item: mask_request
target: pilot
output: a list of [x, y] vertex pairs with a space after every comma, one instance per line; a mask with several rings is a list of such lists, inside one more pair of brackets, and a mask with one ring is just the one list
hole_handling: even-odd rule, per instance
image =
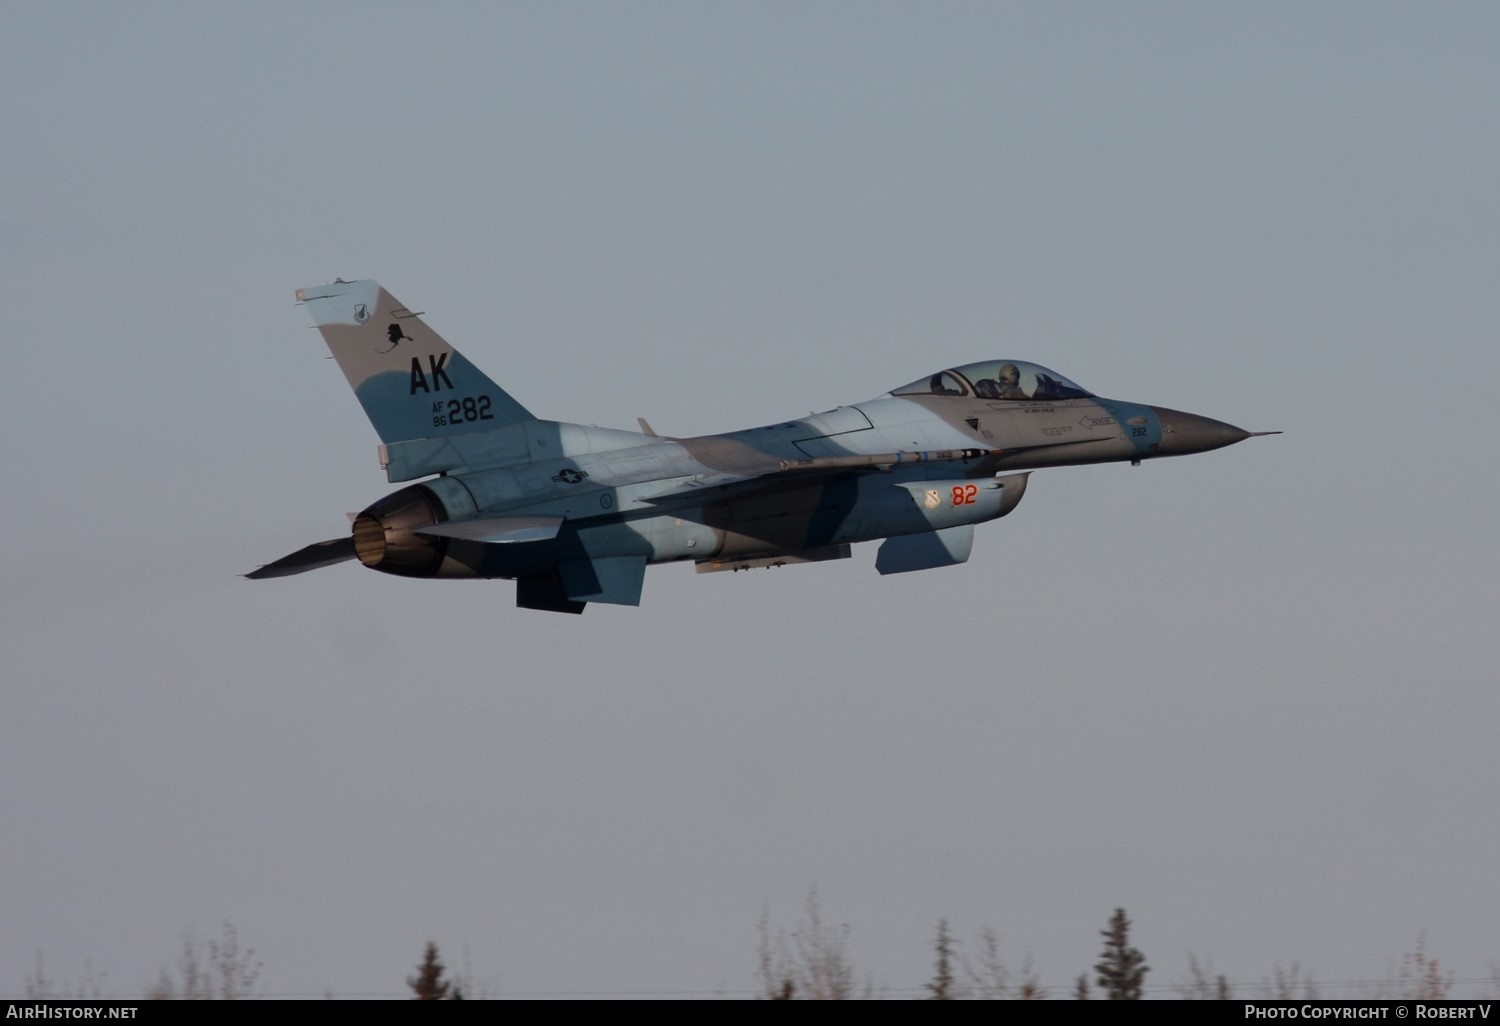
[[1015, 364], [1008, 363], [1000, 365], [998, 379], [988, 378], [975, 382], [975, 392], [978, 397], [990, 399], [1024, 399], [1028, 398], [1019, 385], [1019, 370]]
[[1000, 366], [998, 385], [998, 398], [1005, 399], [1024, 399], [1028, 398], [1024, 391], [1019, 384], [1020, 373], [1016, 364], [1007, 363]]

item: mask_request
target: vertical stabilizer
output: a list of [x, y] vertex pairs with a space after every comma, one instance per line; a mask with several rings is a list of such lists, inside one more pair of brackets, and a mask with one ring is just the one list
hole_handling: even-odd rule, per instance
[[419, 314], [406, 308], [374, 281], [339, 282], [296, 290], [297, 300], [305, 305], [379, 436], [386, 443], [458, 433], [490, 430], [536, 418], [423, 322]]

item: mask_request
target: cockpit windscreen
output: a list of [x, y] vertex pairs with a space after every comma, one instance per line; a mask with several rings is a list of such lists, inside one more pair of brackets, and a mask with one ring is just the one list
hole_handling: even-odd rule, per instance
[[934, 374], [892, 391], [895, 396], [919, 395], [968, 396], [986, 399], [1036, 401], [1087, 398], [1093, 395], [1068, 379], [1040, 365], [1016, 360], [996, 360], [975, 363]]

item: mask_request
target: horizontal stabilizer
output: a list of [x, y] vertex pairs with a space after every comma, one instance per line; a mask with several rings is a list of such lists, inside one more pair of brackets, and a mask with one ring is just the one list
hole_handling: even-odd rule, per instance
[[444, 522], [417, 529], [416, 533], [432, 536], [449, 537], [495, 544], [507, 544], [549, 540], [557, 536], [563, 521], [563, 517], [547, 516], [508, 516]]
[[971, 552], [974, 532], [973, 525], [966, 524], [934, 531], [891, 537], [883, 542], [877, 553], [876, 570], [883, 575], [961, 564], [967, 561]]
[[248, 579], [263, 579], [293, 575], [354, 559], [356, 554], [352, 537], [348, 536], [316, 543], [244, 575]]

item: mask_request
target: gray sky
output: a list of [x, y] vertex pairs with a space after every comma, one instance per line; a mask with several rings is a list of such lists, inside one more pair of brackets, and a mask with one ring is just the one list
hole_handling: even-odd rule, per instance
[[[174, 959], [181, 935], [235, 923], [275, 994], [398, 994], [429, 938], [495, 993], [740, 991], [753, 987], [757, 919], [791, 928], [814, 885], [828, 921], [848, 923], [856, 968], [897, 996], [929, 979], [938, 918], [970, 944], [986, 924], [1060, 992], [1095, 961], [1107, 916], [1126, 906], [1158, 986], [1180, 979], [1190, 951], [1238, 981], [1296, 961], [1324, 981], [1381, 976], [1417, 941], [1465, 981], [1500, 961], [1496, 484], [1485, 414], [1500, 380], [1500, 209], [1500, 7], [1359, 2], [1313, 4], [395, 4], [10, 4], [0, 7], [0, 283], [9, 331], [3, 433], [0, 771], [0, 992], [17, 992], [39, 949], [53, 975], [107, 972], [106, 990], [130, 995]], [[1015, 515], [981, 530], [967, 566], [880, 580], [869, 545], [845, 563], [698, 577], [685, 565], [652, 569], [641, 609], [593, 606], [580, 618], [516, 610], [509, 583], [399, 581], [350, 564], [293, 579], [248, 583], [235, 575], [346, 528], [344, 516], [386, 493], [373, 433], [291, 292], [336, 277], [376, 277], [539, 416], [682, 435], [731, 430], [862, 400], [941, 367], [1001, 356], [1040, 361], [1097, 392], [1288, 433], [1185, 460], [1039, 472]]]

